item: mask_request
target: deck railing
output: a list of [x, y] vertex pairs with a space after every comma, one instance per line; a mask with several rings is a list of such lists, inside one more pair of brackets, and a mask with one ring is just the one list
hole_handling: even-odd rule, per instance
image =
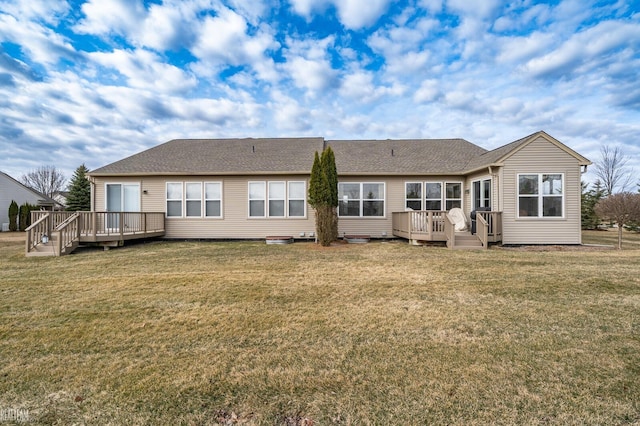
[[[35, 212], [32, 212], [32, 223], [26, 230], [26, 251], [27, 253], [33, 250], [36, 246], [42, 242], [44, 235], [48, 238], [51, 234], [52, 229], [51, 222], [51, 218], [49, 214], [38, 215], [34, 215]], [[49, 212], [37, 212], [38, 213], [51, 213]]]
[[[31, 211], [32, 225], [27, 229], [26, 248], [27, 253], [36, 250], [36, 246], [47, 239], [53, 244], [54, 255], [60, 255], [72, 251], [80, 242], [111, 243], [118, 242], [129, 239], [135, 239], [160, 236], [164, 235], [165, 229], [165, 212], [63, 212]], [[47, 238], [43, 239], [46, 234]]]
[[[488, 243], [502, 241], [502, 212], [498, 211], [476, 211], [477, 227], [477, 233], [483, 244], [488, 246]], [[484, 230], [481, 231], [481, 227], [486, 227], [486, 235], [483, 241]]]
[[451, 218], [450, 218], [448, 214], [445, 214], [445, 218], [444, 223], [445, 227], [446, 243], [448, 248], [453, 249], [455, 246], [455, 225]]
[[80, 212], [82, 226], [81, 235], [85, 236], [102, 237], [115, 236], [113, 237], [135, 234], [141, 234], [154, 233], [164, 231], [164, 213], [154, 212]]
[[392, 212], [392, 223], [393, 235], [412, 240], [422, 240], [433, 241], [444, 240], [445, 230], [445, 221], [446, 211], [427, 210], [429, 211], [418, 211]]
[[79, 213], [74, 213], [58, 225], [52, 233], [52, 240], [55, 246], [55, 252], [61, 255], [71, 251], [78, 245], [80, 237], [80, 229], [81, 227], [79, 221], [80, 216]]

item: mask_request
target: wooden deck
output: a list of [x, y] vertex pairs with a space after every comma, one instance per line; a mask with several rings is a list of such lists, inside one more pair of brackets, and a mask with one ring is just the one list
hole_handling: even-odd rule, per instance
[[32, 211], [32, 225], [27, 229], [26, 242], [26, 256], [58, 256], [71, 253], [75, 248], [84, 243], [99, 243], [106, 247], [121, 245], [126, 240], [149, 238], [163, 236], [165, 232], [165, 217], [164, 212], [62, 212]]
[[413, 244], [436, 241], [446, 242], [448, 247], [452, 249], [461, 248], [488, 248], [489, 244], [502, 241], [502, 212], [492, 211], [477, 211], [477, 234], [455, 232], [453, 225], [446, 211], [407, 211], [405, 212], [392, 212], [392, 219], [393, 235], [406, 239]]

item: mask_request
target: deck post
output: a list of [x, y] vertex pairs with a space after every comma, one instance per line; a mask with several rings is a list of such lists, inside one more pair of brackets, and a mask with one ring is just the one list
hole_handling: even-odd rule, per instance
[[146, 238], [147, 230], [147, 214], [148, 213], [144, 212], [142, 214], [142, 220], [143, 234]]
[[120, 236], [121, 240], [123, 240], [124, 228], [125, 224], [124, 223], [124, 214], [123, 212], [119, 212], [119, 228]]
[[78, 216], [76, 220], [76, 238], [78, 242], [80, 241], [81, 231], [81, 230], [83, 227], [83, 215], [78, 212], [75, 213], [78, 215]]
[[94, 240], [96, 239], [97, 231], [97, 215], [95, 211], [93, 211], [91, 212], [92, 220], [92, 236]]

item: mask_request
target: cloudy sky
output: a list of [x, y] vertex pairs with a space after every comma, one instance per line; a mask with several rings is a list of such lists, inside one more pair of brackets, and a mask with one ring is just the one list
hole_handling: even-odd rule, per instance
[[598, 160], [601, 145], [621, 145], [640, 174], [640, 5], [635, 0], [607, 1], [583, 0], [547, 1], [443, 0], [0, 0], [0, 169], [17, 178], [40, 165], [54, 164], [68, 176], [83, 162], [90, 170], [174, 138], [321, 136], [332, 139], [363, 138], [464, 138], [489, 150], [542, 129], [592, 160]]

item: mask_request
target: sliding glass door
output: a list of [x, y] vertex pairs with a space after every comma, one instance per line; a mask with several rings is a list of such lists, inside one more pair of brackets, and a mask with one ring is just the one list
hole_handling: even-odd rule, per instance
[[[136, 212], [140, 211], [140, 188], [139, 184], [106, 184], [106, 212]], [[120, 225], [119, 221], [120, 215], [115, 213], [107, 215], [107, 226], [111, 229], [119, 229]]]

